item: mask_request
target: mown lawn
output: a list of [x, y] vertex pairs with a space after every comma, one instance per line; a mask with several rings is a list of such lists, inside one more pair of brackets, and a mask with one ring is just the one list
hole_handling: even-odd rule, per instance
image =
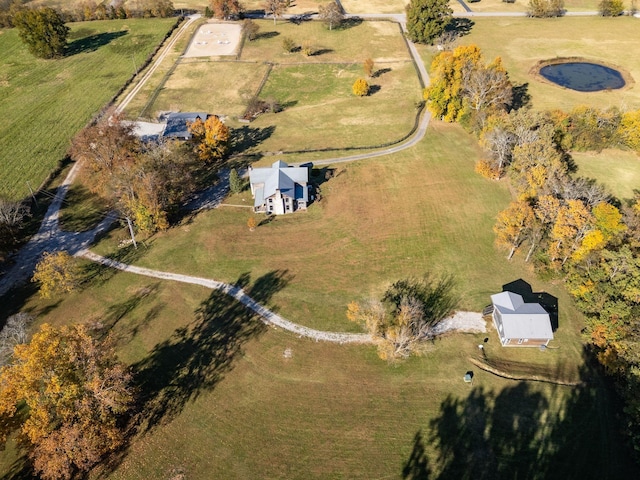
[[[378, 359], [373, 347], [318, 343], [268, 328], [228, 298], [202, 288], [120, 273], [85, 263], [88, 281], [81, 291], [50, 301], [39, 300], [28, 287], [24, 305], [11, 305], [11, 309], [31, 310], [40, 320], [59, 325], [77, 321], [100, 325], [118, 341], [120, 359], [131, 365], [142, 384], [144, 423], [104, 477], [114, 479], [175, 479], [180, 473], [193, 480], [220, 478], [400, 478], [407, 472], [430, 472], [430, 478], [470, 478], [469, 461], [485, 472], [502, 472], [503, 478], [628, 478], [634, 472], [616, 431], [615, 406], [595, 374], [580, 370], [581, 355], [572, 353], [571, 344], [578, 334], [547, 351], [500, 348], [493, 332], [484, 347], [489, 359], [507, 364], [518, 362], [556, 373], [559, 378], [587, 380], [581, 388], [504, 380], [475, 368], [468, 359], [480, 356], [477, 346], [486, 335], [454, 334], [436, 341], [425, 356], [394, 367]], [[258, 280], [246, 289], [264, 302], [277, 293], [278, 284]], [[7, 472], [19, 455], [12, 442], [0, 456], [0, 472]], [[463, 382], [462, 376], [469, 370], [475, 372], [472, 386]]]
[[[322, 200], [311, 206], [308, 212], [276, 219], [250, 232], [245, 224], [251, 213], [245, 208], [226, 207], [200, 214], [150, 241], [148, 249], [142, 249], [138, 263], [148, 267], [218, 279], [229, 282], [252, 282], [269, 273], [282, 287], [269, 301], [286, 318], [318, 329], [358, 331], [359, 327], [346, 321], [346, 306], [350, 301], [380, 296], [390, 282], [413, 275], [450, 273], [457, 277], [461, 308], [478, 311], [489, 302], [489, 295], [501, 290], [502, 285], [519, 278], [527, 279], [537, 291], [543, 288], [527, 264], [504, 262], [504, 253], [494, 250], [492, 227], [495, 215], [509, 203], [508, 186], [484, 180], [473, 172], [473, 165], [479, 154], [476, 143], [457, 126], [433, 123], [426, 138], [418, 147], [387, 158], [373, 159], [337, 167], [333, 178], [321, 185]], [[580, 329], [580, 319], [560, 290], [551, 286], [544, 286], [562, 298], [560, 338], [566, 334], [575, 353], [580, 347], [574, 333]], [[116, 231], [96, 248], [103, 253], [111, 252], [126, 232]], [[229, 202], [244, 204], [237, 197]]]
[[[609, 18], [595, 17], [568, 17], [553, 19], [511, 18], [486, 18], [474, 17], [470, 34], [459, 39], [459, 45], [475, 44], [480, 47], [487, 62], [500, 55], [512, 81], [516, 84], [526, 84], [534, 108], [541, 110], [559, 108], [567, 111], [578, 105], [588, 105], [600, 108], [615, 106], [624, 109], [640, 109], [640, 90], [633, 84], [624, 89], [589, 93], [577, 92], [538, 80], [533, 74], [533, 68], [539, 61], [561, 57], [582, 57], [589, 60], [619, 67], [627, 71], [636, 82], [640, 77], [640, 59], [635, 53], [638, 22], [634, 17]], [[429, 66], [433, 57], [437, 52], [432, 47], [421, 47], [425, 64]]]
[[71, 24], [69, 55], [57, 60], [42, 60], [34, 58], [19, 40], [16, 30], [0, 30], [0, 103], [3, 114], [0, 120], [0, 194], [13, 198], [22, 198], [28, 194], [27, 180], [36, 189], [63, 158], [73, 134], [104, 106], [132, 74], [135, 66], [141, 64], [169, 30], [175, 19], [140, 20], [136, 20], [78, 23]]

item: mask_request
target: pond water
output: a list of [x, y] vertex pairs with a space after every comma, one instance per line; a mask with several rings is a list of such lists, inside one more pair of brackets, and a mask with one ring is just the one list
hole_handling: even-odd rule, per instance
[[609, 89], [618, 89], [624, 86], [625, 82], [620, 72], [611, 68], [601, 65], [583, 62], [569, 62], [545, 66], [540, 69], [540, 74], [548, 80], [561, 86], [574, 90], [582, 92], [591, 92]]

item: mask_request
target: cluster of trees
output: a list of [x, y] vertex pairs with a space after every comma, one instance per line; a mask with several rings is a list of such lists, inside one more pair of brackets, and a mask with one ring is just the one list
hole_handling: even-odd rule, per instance
[[39, 477], [48, 480], [66, 480], [86, 473], [108, 454], [118, 449], [126, 439], [122, 420], [129, 414], [134, 398], [131, 374], [125, 366], [117, 361], [111, 343], [97, 341], [84, 326], [78, 325], [55, 328], [46, 324], [26, 344], [26, 323], [31, 320], [23, 315], [10, 321], [0, 334], [0, 342], [12, 344], [13, 348], [7, 362], [0, 368], [0, 441], [3, 446], [8, 435], [18, 429], [18, 440], [25, 448]]
[[[105, 1], [86, 0], [74, 2], [57, 12], [63, 22], [69, 22], [99, 20], [160, 17], [164, 18], [173, 16], [175, 11], [171, 0], [121, 0]], [[0, 28], [6, 28], [17, 26], [15, 22], [16, 16], [19, 12], [26, 9], [24, 0], [0, 0]]]
[[[191, 145], [174, 142], [155, 144], [143, 144], [133, 133], [133, 127], [116, 115], [106, 116], [100, 121], [84, 129], [74, 138], [70, 152], [73, 159], [83, 162], [89, 188], [112, 205], [140, 231], [149, 233], [169, 228], [168, 216], [178, 208], [182, 201], [194, 188], [194, 181], [192, 173], [196, 159]], [[199, 154], [203, 159], [208, 155], [218, 154], [215, 147], [203, 147]], [[207, 131], [197, 133], [207, 138]]]
[[[461, 47], [456, 54], [444, 52], [432, 65], [435, 87], [428, 90], [427, 95], [432, 111], [440, 113], [444, 120], [462, 122], [477, 134], [488, 155], [476, 168], [491, 178], [508, 177], [516, 197], [505, 210], [499, 213], [494, 228], [497, 244], [508, 251], [508, 259], [521, 250], [527, 261], [533, 260], [538, 271], [562, 279], [587, 319], [584, 333], [594, 354], [615, 380], [623, 399], [633, 446], [640, 450], [640, 193], [629, 201], [621, 202], [611, 197], [605, 189], [592, 180], [577, 176], [569, 152], [573, 150], [599, 150], [612, 147], [640, 150], [640, 111], [622, 112], [614, 108], [603, 110], [580, 106], [567, 113], [560, 111], [538, 112], [527, 109], [509, 110], [506, 101], [484, 103], [483, 122], [467, 122], [466, 111], [472, 111], [472, 100], [464, 81], [464, 65], [476, 63], [481, 68], [503, 71], [497, 62], [484, 68], [475, 47]], [[493, 94], [506, 88], [505, 73], [486, 83], [485, 89]]]
[[537, 269], [563, 278], [576, 303], [587, 318], [585, 334], [597, 358], [614, 378], [625, 401], [633, 443], [636, 448], [640, 447], [640, 243], [640, 196], [624, 204], [610, 197], [604, 188], [592, 181], [572, 175], [570, 157], [562, 147], [564, 134], [554, 121], [559, 115], [518, 112], [509, 120], [522, 129], [509, 128], [505, 122], [499, 126], [514, 141], [505, 170], [517, 194], [517, 198], [499, 214], [495, 228], [497, 244], [509, 250], [509, 258], [521, 247], [526, 253], [526, 260], [534, 259]]
[[390, 362], [393, 362], [423, 353], [434, 336], [434, 326], [449, 315], [457, 305], [457, 300], [453, 293], [454, 283], [452, 277], [442, 277], [436, 280], [426, 275], [422, 278], [411, 278], [398, 281], [391, 285], [380, 300], [370, 299], [364, 302], [352, 302], [348, 305], [347, 316], [349, 320], [363, 325], [376, 343], [379, 357]]
[[485, 65], [480, 49], [474, 45], [456, 47], [453, 51], [444, 51], [433, 60], [430, 75], [432, 84], [424, 90], [424, 97], [428, 102], [428, 108], [435, 117], [450, 122], [459, 122], [479, 128], [486, 122], [487, 117], [501, 111], [505, 111], [510, 108], [513, 96], [513, 87], [499, 57]]

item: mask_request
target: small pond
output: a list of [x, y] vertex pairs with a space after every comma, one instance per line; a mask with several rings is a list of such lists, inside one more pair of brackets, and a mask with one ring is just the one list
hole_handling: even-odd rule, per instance
[[621, 73], [614, 69], [601, 65], [583, 62], [568, 62], [549, 65], [541, 68], [539, 73], [546, 79], [558, 85], [574, 90], [582, 92], [592, 92], [610, 89], [618, 89], [625, 86], [625, 81]]

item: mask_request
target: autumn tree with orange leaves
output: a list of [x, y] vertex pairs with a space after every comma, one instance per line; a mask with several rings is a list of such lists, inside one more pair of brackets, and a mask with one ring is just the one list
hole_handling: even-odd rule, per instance
[[[0, 369], [0, 425], [8, 426], [12, 420], [20, 424], [19, 441], [27, 450], [36, 472], [45, 480], [67, 480], [78, 474], [86, 473], [106, 455], [123, 445], [124, 436], [119, 419], [128, 412], [133, 400], [130, 374], [125, 366], [117, 361], [113, 350], [108, 344], [97, 342], [83, 325], [65, 326], [59, 329], [45, 323], [29, 343], [15, 346], [12, 364]], [[1, 441], [5, 441], [9, 432], [6, 428], [0, 432]]]
[[198, 118], [188, 126], [189, 130], [193, 136], [192, 141], [196, 146], [196, 150], [200, 159], [209, 162], [219, 160], [225, 157], [228, 151], [231, 134], [229, 127], [228, 128], [217, 115], [212, 115], [204, 121]]

